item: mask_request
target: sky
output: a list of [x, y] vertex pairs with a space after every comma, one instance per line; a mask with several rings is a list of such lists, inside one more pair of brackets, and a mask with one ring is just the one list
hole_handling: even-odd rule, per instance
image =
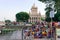
[[0, 0], [0, 21], [3, 21], [8, 19], [12, 21], [15, 21], [16, 17], [15, 19], [15, 15], [19, 12], [24, 11], [25, 12], [29, 12], [30, 11], [33, 4], [36, 3], [34, 4], [38, 7], [38, 11], [42, 14], [40, 15], [44, 15], [45, 14], [45, 10], [44, 10], [46, 5], [43, 3], [37, 0]]

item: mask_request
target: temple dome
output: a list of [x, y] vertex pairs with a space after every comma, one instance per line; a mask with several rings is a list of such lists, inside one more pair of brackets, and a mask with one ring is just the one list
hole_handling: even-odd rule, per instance
[[35, 4], [34, 3], [31, 9], [33, 9], [37, 8]]

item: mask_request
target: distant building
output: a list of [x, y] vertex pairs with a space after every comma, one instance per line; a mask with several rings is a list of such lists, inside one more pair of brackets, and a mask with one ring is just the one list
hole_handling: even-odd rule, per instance
[[34, 3], [29, 13], [30, 16], [29, 21], [30, 23], [34, 23], [42, 21], [41, 20], [41, 13], [38, 13], [38, 9], [35, 5]]
[[0, 21], [0, 30], [3, 29], [4, 25], [5, 27], [5, 22], [4, 21]]
[[0, 22], [0, 26], [6, 25], [5, 24], [5, 22], [1, 21]]

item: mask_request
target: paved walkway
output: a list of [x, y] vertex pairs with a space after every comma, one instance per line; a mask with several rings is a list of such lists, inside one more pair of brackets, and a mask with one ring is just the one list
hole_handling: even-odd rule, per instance
[[[0, 40], [21, 40], [21, 31], [15, 31], [15, 32], [2, 36], [0, 34]], [[50, 39], [43, 38], [41, 39], [30, 39], [33, 40], [52, 40]], [[57, 38], [57, 40], [60, 40], [60, 38]], [[29, 38], [28, 40], [30, 40]]]
[[13, 31], [15, 32], [4, 35], [0, 35], [0, 40], [21, 40], [21, 31]]
[[[42, 38], [44, 39], [33, 39], [36, 40], [50, 40], [52, 39], [48, 39]], [[60, 38], [56, 38], [56, 40], [60, 40]], [[54, 38], [53, 40], [55, 40]]]
[[52, 39], [48, 39], [42, 38], [44, 39], [33, 39], [36, 40], [50, 40]]

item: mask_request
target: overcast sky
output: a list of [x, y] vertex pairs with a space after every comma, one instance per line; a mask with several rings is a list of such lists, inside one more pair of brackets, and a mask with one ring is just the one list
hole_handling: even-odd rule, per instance
[[10, 19], [12, 21], [16, 20], [15, 19], [15, 14], [19, 12], [24, 11], [29, 12], [33, 4], [35, 3], [35, 4], [38, 8], [38, 12], [39, 10], [41, 14], [44, 15], [45, 13], [45, 9], [44, 11], [45, 7], [45, 4], [41, 2], [40, 2], [37, 0], [0, 0], [0, 21], [5, 21], [3, 20]]

